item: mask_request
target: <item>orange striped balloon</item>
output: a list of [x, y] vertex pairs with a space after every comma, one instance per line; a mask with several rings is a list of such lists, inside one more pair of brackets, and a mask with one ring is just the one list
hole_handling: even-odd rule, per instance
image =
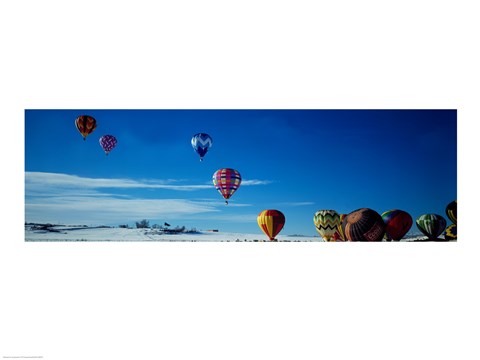
[[385, 224], [380, 214], [373, 210], [368, 208], [362, 208], [352, 212], [346, 216], [342, 223], [343, 233], [347, 241], [382, 241], [385, 231]]
[[271, 241], [275, 240], [275, 236], [281, 231], [284, 226], [285, 222], [285, 217], [283, 213], [277, 210], [264, 210], [258, 215], [257, 220], [258, 224], [261, 229], [267, 236]]

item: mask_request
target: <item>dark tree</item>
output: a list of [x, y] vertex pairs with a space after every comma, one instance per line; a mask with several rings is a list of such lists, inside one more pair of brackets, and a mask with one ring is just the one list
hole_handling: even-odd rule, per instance
[[139, 228], [149, 228], [149, 221], [145, 219], [141, 220], [143, 221], [137, 222], [136, 223], [136, 227]]

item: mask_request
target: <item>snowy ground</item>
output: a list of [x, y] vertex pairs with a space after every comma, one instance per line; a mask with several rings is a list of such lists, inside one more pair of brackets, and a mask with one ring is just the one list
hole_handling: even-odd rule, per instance
[[[53, 231], [35, 229], [33, 226], [25, 225], [25, 241], [57, 241], [61, 242], [70, 241], [133, 241], [180, 242], [257, 242], [268, 241], [267, 237], [262, 233], [253, 234], [222, 232], [206, 232], [174, 234], [161, 234], [158, 230], [150, 229], [138, 229], [116, 228], [101, 227], [97, 228], [89, 227], [59, 226], [50, 227]], [[278, 242], [318, 242], [323, 240], [318, 236], [308, 237], [308, 236], [277, 235]], [[403, 239], [400, 241], [418, 241], [426, 238], [422, 236]]]
[[[26, 226], [25, 229], [25, 240], [28, 241], [148, 241], [171, 242], [231, 242], [240, 241], [245, 242], [264, 241], [268, 240], [265, 235], [259, 234], [228, 233], [222, 232], [207, 232], [172, 234], [163, 234], [156, 230], [152, 229], [101, 228], [76, 228], [63, 226], [53, 227], [59, 232], [53, 232], [45, 230], [33, 230]], [[320, 237], [310, 237], [284, 236], [278, 235], [278, 241], [320, 241]]]

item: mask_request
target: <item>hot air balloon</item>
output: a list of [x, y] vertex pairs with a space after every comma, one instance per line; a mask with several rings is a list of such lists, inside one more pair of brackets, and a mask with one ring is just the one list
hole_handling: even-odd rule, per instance
[[435, 214], [425, 214], [416, 219], [416, 223], [419, 230], [431, 240], [438, 240], [438, 236], [442, 234], [446, 227], [446, 220], [442, 216]]
[[107, 156], [111, 150], [115, 147], [117, 143], [117, 139], [114, 136], [110, 135], [104, 135], [99, 139], [99, 143], [105, 152]]
[[281, 231], [284, 226], [285, 222], [285, 217], [283, 213], [277, 210], [264, 210], [258, 215], [257, 220], [258, 224], [261, 229], [267, 236], [271, 241], [275, 241], [275, 236]]
[[343, 221], [342, 226], [344, 234], [346, 240], [351, 241], [382, 241], [385, 231], [385, 225], [381, 216], [374, 210], [366, 208], [362, 208], [354, 211], [347, 215]]
[[385, 236], [387, 240], [392, 240], [398, 241], [404, 237], [410, 229], [413, 223], [413, 220], [410, 214], [402, 210], [394, 209], [396, 210], [390, 210], [383, 213], [382, 217], [385, 224]]
[[242, 180], [240, 174], [237, 170], [229, 168], [225, 168], [216, 171], [213, 175], [213, 183], [216, 188], [225, 199], [228, 205], [228, 200], [235, 192], [240, 186]]
[[80, 115], [75, 121], [75, 125], [76, 127], [83, 137], [84, 141], [85, 140], [87, 136], [93, 132], [96, 128], [96, 121], [93, 117], [86, 115]]
[[340, 214], [340, 224], [337, 228], [338, 231], [337, 232], [334, 236], [336, 241], [346, 241], [342, 226], [343, 222], [343, 221], [347, 215], [348, 214]]
[[447, 241], [453, 240], [457, 240], [457, 226], [456, 224], [452, 224], [446, 228], [445, 233], [445, 240], [449, 240]]
[[319, 233], [323, 240], [328, 242], [332, 241], [336, 241], [338, 237], [338, 226], [341, 226], [340, 219], [340, 215], [334, 210], [319, 210], [314, 214], [313, 221], [315, 225], [317, 232]]
[[447, 205], [446, 210], [446, 214], [448, 217], [452, 222], [452, 223], [457, 224], [457, 201], [455, 200], [453, 201]]
[[200, 133], [196, 134], [192, 137], [191, 142], [193, 149], [198, 153], [200, 157], [200, 161], [203, 161], [203, 158], [211, 146], [212, 146], [213, 142], [212, 138], [209, 135], [205, 133]]

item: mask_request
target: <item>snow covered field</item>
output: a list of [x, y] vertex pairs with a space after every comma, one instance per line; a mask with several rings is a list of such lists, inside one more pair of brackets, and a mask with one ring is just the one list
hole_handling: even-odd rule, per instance
[[[42, 230], [26, 224], [25, 229], [25, 241], [55, 241], [59, 242], [68, 241], [114, 241], [121, 242], [132, 241], [181, 242], [258, 242], [269, 241], [265, 235], [261, 233], [255, 234], [235, 233], [227, 232], [207, 232], [172, 234], [164, 234], [154, 229], [133, 229], [129, 228], [89, 227], [57, 226], [50, 227], [51, 230]], [[323, 240], [318, 236], [307, 236], [277, 235], [278, 242], [320, 242]], [[421, 236], [404, 239], [400, 241], [418, 241], [426, 238]]]
[[[215, 232], [207, 232], [172, 234], [164, 234], [156, 230], [152, 229], [108, 228], [88, 228], [61, 226], [57, 226], [53, 228], [58, 231], [38, 230], [33, 230], [27, 226], [25, 228], [25, 240], [28, 241], [148, 241], [171, 242], [224, 242], [247, 241], [251, 242], [256, 241], [268, 241], [267, 237], [262, 234], [249, 234], [237, 233]], [[320, 241], [320, 237], [280, 236], [277, 237], [279, 241]]]

